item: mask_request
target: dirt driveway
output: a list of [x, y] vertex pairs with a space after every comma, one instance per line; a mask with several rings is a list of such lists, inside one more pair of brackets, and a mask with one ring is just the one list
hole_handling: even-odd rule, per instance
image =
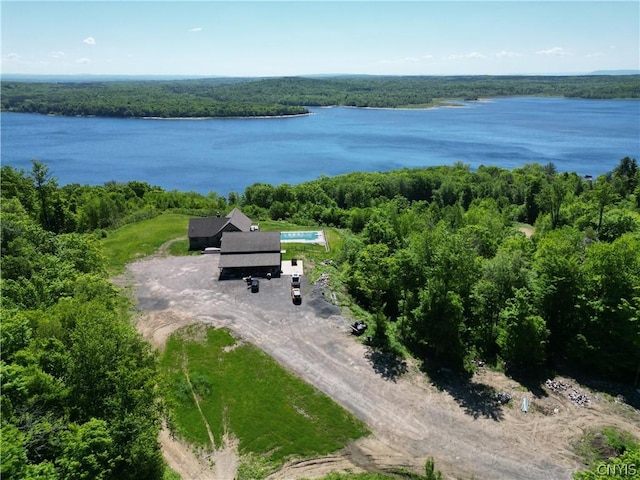
[[[568, 444], [586, 429], [603, 424], [617, 424], [640, 436], [640, 418], [635, 410], [620, 417], [604, 402], [593, 402], [589, 408], [579, 408], [561, 398], [550, 397], [554, 407], [553, 415], [537, 412], [521, 413], [519, 404], [525, 392], [513, 381], [489, 372], [473, 381], [499, 384], [514, 395], [513, 405], [487, 415], [475, 410], [455, 395], [434, 388], [426, 378], [410, 366], [402, 376], [394, 377], [373, 365], [371, 351], [349, 335], [349, 322], [340, 316], [337, 307], [327, 303], [303, 277], [303, 300], [301, 305], [294, 305], [290, 298], [288, 277], [260, 281], [260, 293], [251, 293], [244, 282], [237, 280], [218, 281], [218, 254], [186, 257], [154, 257], [131, 264], [127, 274], [118, 283], [134, 285], [141, 316], [136, 326], [144, 336], [161, 349], [170, 333], [187, 324], [198, 322], [226, 328], [264, 350], [288, 369], [314, 385], [369, 425], [373, 436], [354, 443], [338, 455], [327, 459], [328, 466], [382, 470], [392, 465], [420, 469], [427, 457], [434, 457], [437, 468], [453, 478], [500, 479], [568, 479], [580, 466]], [[315, 470], [297, 469], [294, 463], [273, 478], [316, 477]]]

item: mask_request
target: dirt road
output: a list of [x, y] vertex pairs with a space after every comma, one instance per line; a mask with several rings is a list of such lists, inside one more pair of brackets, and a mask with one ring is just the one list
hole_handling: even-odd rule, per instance
[[[197, 322], [228, 328], [238, 336], [264, 350], [288, 369], [311, 383], [368, 424], [373, 436], [355, 443], [341, 454], [347, 463], [356, 467], [383, 469], [390, 466], [420, 467], [428, 456], [434, 457], [437, 468], [453, 478], [528, 480], [568, 479], [581, 466], [568, 445], [586, 429], [603, 424], [618, 425], [640, 436], [640, 417], [635, 409], [618, 416], [606, 402], [593, 402], [589, 408], [576, 407], [559, 396], [543, 399], [554, 413], [549, 415], [534, 411], [524, 414], [518, 409], [524, 392], [521, 387], [503, 376], [489, 372], [473, 380], [476, 384], [491, 383], [514, 394], [511, 407], [503, 407], [489, 414], [473, 408], [462, 397], [438, 390], [422, 375], [410, 366], [402, 376], [394, 377], [374, 366], [370, 350], [349, 335], [349, 321], [339, 316], [338, 308], [325, 302], [303, 278], [303, 305], [295, 305], [291, 302], [288, 277], [260, 280], [260, 293], [251, 293], [241, 280], [218, 281], [218, 254], [187, 257], [154, 257], [131, 264], [127, 275], [120, 282], [134, 285], [139, 309], [143, 312], [137, 324], [139, 331], [160, 349], [171, 332], [185, 325]], [[308, 476], [309, 470], [297, 471], [294, 464], [278, 478]], [[344, 465], [333, 456], [327, 462]]]

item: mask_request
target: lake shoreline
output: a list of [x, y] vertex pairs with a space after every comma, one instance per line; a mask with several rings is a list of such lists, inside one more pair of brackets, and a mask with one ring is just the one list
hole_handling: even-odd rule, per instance
[[[469, 108], [469, 104], [476, 104], [489, 103], [499, 99], [525, 99], [530, 98], [576, 100], [591, 100], [607, 102], [612, 101], [633, 101], [640, 102], [640, 99], [628, 98], [602, 99], [579, 98], [558, 96], [522, 95], [504, 95], [471, 100], [455, 99], [439, 99], [432, 105], [401, 106], [395, 107], [382, 107], [343, 105], [303, 106], [307, 109], [328, 109], [337, 108], [386, 111], [426, 111], [445, 108], [458, 109]], [[191, 117], [187, 116], [179, 117], [141, 116], [111, 116], [89, 115], [63, 115], [52, 113], [20, 112], [0, 110], [0, 113], [12, 113], [36, 115], [63, 118], [89, 118], [112, 119], [153, 120], [193, 120], [197, 121], [208, 120], [253, 120], [299, 118], [314, 115], [312, 111], [296, 114], [247, 116], [221, 116]]]
[[226, 118], [222, 121], [147, 121], [130, 117], [126, 123], [115, 117], [85, 118], [24, 114], [2, 111], [2, 164], [29, 170], [32, 158], [46, 163], [60, 183], [101, 184], [106, 181], [124, 182], [137, 179], [170, 190], [227, 193], [240, 192], [254, 183], [297, 184], [326, 175], [332, 176], [359, 171], [383, 171], [463, 163], [473, 169], [488, 165], [511, 169], [531, 163], [554, 163], [558, 171], [594, 176], [611, 171], [623, 157], [640, 158], [637, 134], [640, 123], [640, 102], [533, 98], [476, 99], [465, 108], [392, 109], [320, 107], [294, 121], [265, 121], [272, 117], [262, 119]]

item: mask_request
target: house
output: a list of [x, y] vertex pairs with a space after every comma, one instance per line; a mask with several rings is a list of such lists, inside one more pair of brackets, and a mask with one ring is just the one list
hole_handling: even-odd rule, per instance
[[223, 232], [249, 232], [252, 228], [252, 221], [238, 209], [234, 208], [226, 217], [220, 217], [194, 218], [190, 219], [188, 228], [189, 250], [203, 250], [208, 247], [220, 247]]
[[280, 232], [269, 231], [265, 232], [261, 231], [235, 232], [227, 231], [222, 237], [219, 265], [220, 271], [220, 278], [231, 278], [245, 275], [258, 276], [265, 276], [269, 274], [273, 276], [279, 276], [281, 267]]

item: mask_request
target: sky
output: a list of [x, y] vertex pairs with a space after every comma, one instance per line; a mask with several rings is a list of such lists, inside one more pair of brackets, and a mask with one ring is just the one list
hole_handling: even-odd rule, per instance
[[427, 1], [212, 1], [52, 1], [2, 0], [0, 5], [1, 25], [1, 72], [5, 74], [180, 75], [229, 76], [278, 76], [324, 74], [445, 75], [579, 74], [602, 70], [640, 70], [640, 1]]

